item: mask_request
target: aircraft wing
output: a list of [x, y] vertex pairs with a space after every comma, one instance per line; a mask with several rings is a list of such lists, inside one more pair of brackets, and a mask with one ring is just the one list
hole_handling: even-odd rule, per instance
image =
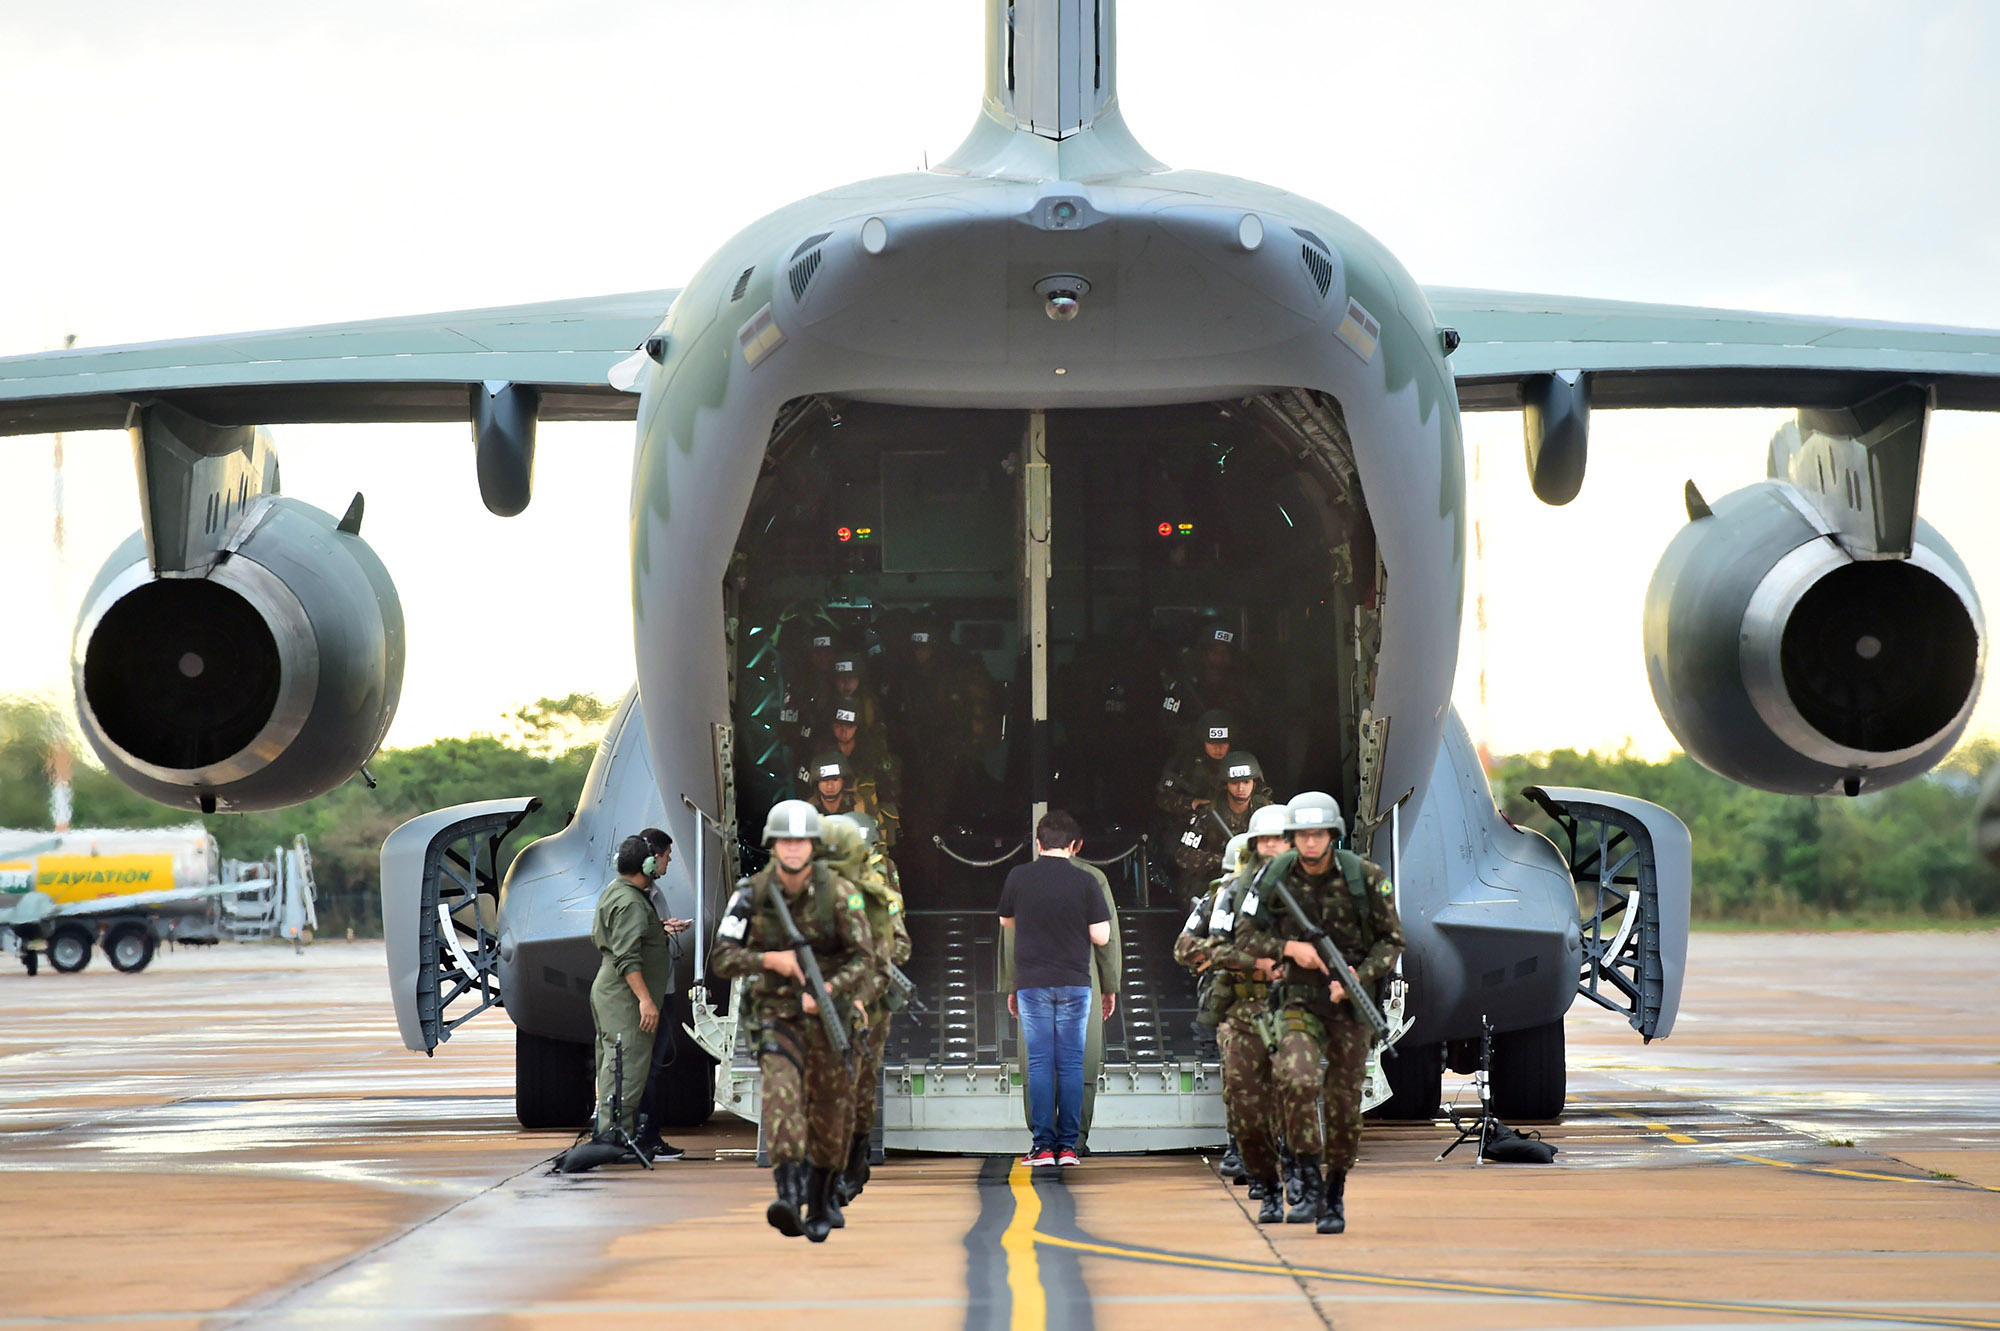
[[659, 290], [545, 303], [0, 358], [0, 436], [126, 427], [133, 404], [164, 401], [203, 421], [219, 426], [333, 422], [460, 421], [469, 419], [469, 386], [509, 382], [540, 391], [540, 420], [632, 420], [638, 398], [611, 388], [606, 372], [641, 345], [662, 321], [677, 291]]
[[1915, 381], [1933, 388], [1938, 409], [2000, 410], [2000, 331], [1827, 319], [1704, 308], [1455, 288], [1425, 289], [1439, 324], [1458, 331], [1461, 341], [1451, 360], [1463, 410], [1516, 410], [1530, 402], [1536, 383], [1554, 375], [1586, 379], [1590, 408], [1709, 407], [1844, 408], [1894, 386]]

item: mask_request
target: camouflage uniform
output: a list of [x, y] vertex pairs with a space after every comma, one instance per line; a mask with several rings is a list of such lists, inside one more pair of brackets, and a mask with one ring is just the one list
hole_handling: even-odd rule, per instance
[[1181, 871], [1180, 890], [1183, 900], [1191, 902], [1204, 893], [1220, 877], [1223, 851], [1231, 838], [1246, 831], [1253, 812], [1272, 803], [1269, 787], [1259, 779], [1241, 814], [1232, 811], [1226, 788], [1215, 802], [1190, 815], [1187, 825], [1175, 840], [1172, 849], [1174, 861]]
[[873, 1126], [877, 1084], [893, 1012], [886, 968], [907, 963], [912, 947], [903, 912], [904, 907], [895, 864], [876, 849], [859, 862], [844, 859], [836, 867], [861, 888], [865, 899], [864, 907], [876, 953], [883, 990], [868, 1009], [869, 1027], [855, 1073], [853, 1135], [865, 1142]]
[[[738, 888], [719, 927], [712, 968], [723, 979], [754, 977], [746, 998], [745, 1020], [759, 1031], [763, 1137], [772, 1165], [798, 1164], [809, 1157], [814, 1166], [837, 1171], [845, 1161], [849, 1137], [851, 1079], [846, 1061], [828, 1040], [820, 1016], [802, 1011], [803, 985], [762, 968], [763, 952], [786, 949], [783, 931], [766, 892], [776, 873], [775, 863], [747, 879]], [[813, 952], [850, 1035], [857, 1035], [854, 1005], [872, 1003], [881, 985], [861, 890], [822, 862], [812, 863], [806, 888], [786, 902], [794, 921]]]
[[1269, 986], [1249, 975], [1257, 958], [1242, 951], [1234, 942], [1235, 923], [1254, 873], [1261, 863], [1252, 852], [1242, 873], [1218, 886], [1210, 909], [1191, 921], [1175, 944], [1175, 959], [1192, 969], [1213, 968], [1208, 984], [1212, 1011], [1218, 1015], [1216, 1034], [1228, 1130], [1234, 1139], [1247, 1176], [1273, 1186], [1281, 1173], [1275, 1135], [1279, 1116], [1270, 1050], [1260, 1026]]
[[[1266, 1021], [1274, 1026], [1279, 1045], [1273, 1063], [1283, 1131], [1290, 1149], [1299, 1156], [1325, 1155], [1329, 1169], [1342, 1172], [1352, 1167], [1358, 1151], [1361, 1091], [1370, 1037], [1348, 1002], [1331, 1003], [1328, 978], [1291, 964], [1278, 987], [1278, 1000]], [[1387, 978], [1405, 942], [1393, 903], [1393, 887], [1381, 867], [1362, 859], [1363, 891], [1352, 892], [1336, 855], [1325, 876], [1312, 876], [1294, 859], [1285, 880], [1303, 912], [1319, 922], [1366, 989], [1373, 991]], [[1273, 900], [1264, 899], [1238, 923], [1234, 946], [1240, 956], [1279, 958], [1286, 942], [1304, 935]], [[1318, 1114], [1324, 1100], [1328, 1128], [1323, 1139]]]
[[[636, 1122], [650, 1069], [656, 1033], [641, 1030], [639, 1002], [626, 976], [638, 972], [665, 1021], [664, 998], [671, 981], [671, 948], [649, 892], [620, 877], [601, 891], [593, 917], [592, 941], [601, 953], [600, 967], [589, 992], [594, 1027], [597, 1092], [596, 1132], [608, 1132], [615, 1089], [624, 1131], [636, 1134]], [[614, 1076], [622, 1043], [622, 1084]]]

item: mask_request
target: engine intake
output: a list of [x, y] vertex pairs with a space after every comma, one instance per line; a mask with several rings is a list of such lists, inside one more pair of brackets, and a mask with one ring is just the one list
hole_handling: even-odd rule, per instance
[[75, 640], [73, 668], [82, 732], [109, 770], [146, 797], [180, 807], [247, 811], [281, 807], [323, 794], [349, 778], [379, 746], [399, 701], [404, 652], [402, 607], [384, 566], [360, 536], [339, 529], [331, 515], [294, 500], [274, 496], [255, 502], [231, 551], [197, 576], [156, 577], [137, 533], [116, 551], [87, 593]]
[[1764, 482], [1726, 496], [1677, 535], [1664, 554], [1647, 593], [1644, 646], [1653, 693], [1669, 728], [1691, 756], [1729, 779], [1778, 793], [1815, 794], [1891, 785], [1927, 770], [1944, 757], [1968, 724], [1984, 668], [1983, 615], [1967, 570], [1937, 531], [1919, 520], [1911, 555], [1905, 559], [1857, 559], [1819, 529], [1779, 482]]

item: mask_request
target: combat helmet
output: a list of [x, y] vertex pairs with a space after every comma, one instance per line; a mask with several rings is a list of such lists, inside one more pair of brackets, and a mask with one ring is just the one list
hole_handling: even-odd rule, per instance
[[1226, 845], [1221, 857], [1221, 872], [1224, 877], [1232, 877], [1242, 869], [1246, 856], [1252, 853], [1250, 848], [1253, 838], [1250, 832], [1235, 834]]
[[1295, 795], [1286, 807], [1286, 830], [1293, 833], [1302, 830], [1328, 830], [1337, 838], [1345, 837], [1346, 825], [1337, 800], [1326, 792], [1308, 791]]
[[1235, 732], [1233, 721], [1229, 713], [1220, 709], [1212, 709], [1202, 714], [1196, 724], [1196, 738], [1199, 743], [1220, 742], [1228, 743], [1233, 740]]
[[1265, 836], [1283, 836], [1290, 830], [1288, 805], [1270, 804], [1252, 811], [1245, 835], [1254, 841]]
[[804, 838], [818, 840], [821, 836], [821, 816], [807, 801], [791, 799], [774, 804], [768, 814], [763, 833], [763, 842], [767, 845], [776, 839], [787, 838]]
[[1225, 782], [1247, 778], [1257, 782], [1263, 782], [1264, 776], [1259, 761], [1249, 751], [1239, 750], [1231, 750], [1222, 761], [1222, 772]]
[[867, 841], [861, 829], [851, 815], [823, 815], [819, 821], [819, 837], [828, 850], [827, 858], [838, 863], [857, 861], [865, 857]]
[[878, 843], [880, 834], [877, 820], [870, 814], [857, 810], [841, 816], [853, 824], [860, 830], [864, 845], [872, 847]]
[[832, 776], [837, 776], [851, 784], [854, 778], [851, 763], [836, 749], [828, 749], [817, 754], [811, 762], [809, 772], [809, 784], [817, 786], [817, 782]]

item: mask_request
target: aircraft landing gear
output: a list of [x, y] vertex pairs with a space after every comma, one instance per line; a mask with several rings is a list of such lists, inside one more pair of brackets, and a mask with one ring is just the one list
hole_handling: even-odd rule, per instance
[[51, 935], [48, 942], [49, 963], [60, 973], [74, 973], [83, 970], [90, 961], [94, 941], [90, 932], [78, 926], [68, 925], [56, 929]]
[[1429, 1121], [1438, 1117], [1441, 1096], [1444, 1050], [1442, 1043], [1415, 1044], [1404, 1042], [1383, 1058], [1382, 1069], [1391, 1089], [1390, 1098], [1372, 1111], [1377, 1118], [1392, 1121]]
[[1566, 1099], [1566, 1068], [1564, 1026], [1561, 1019], [1539, 1026], [1493, 1035], [1492, 1044], [1491, 1102], [1493, 1114], [1504, 1120], [1553, 1120], [1560, 1116]]
[[516, 1118], [527, 1129], [577, 1129], [590, 1120], [596, 1099], [592, 1046], [535, 1035], [516, 1029]]

